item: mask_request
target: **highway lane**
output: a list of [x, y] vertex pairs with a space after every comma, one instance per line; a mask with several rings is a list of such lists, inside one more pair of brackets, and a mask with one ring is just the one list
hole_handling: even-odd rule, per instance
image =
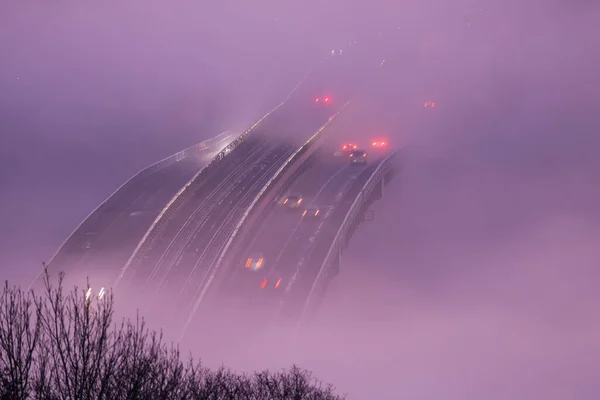
[[150, 309], [153, 314], [174, 316], [170, 320], [172, 325], [179, 325], [184, 314], [189, 312], [191, 306], [206, 283], [206, 278], [235, 226], [250, 203], [266, 183], [297, 147], [297, 143], [290, 142], [286, 140], [262, 140], [250, 138], [230, 154], [214, 175], [202, 181], [204, 190], [197, 190], [194, 196], [181, 206], [164, 228], [163, 233], [148, 252], [131, 281], [142, 284], [141, 307]]
[[[179, 298], [187, 298], [191, 295], [190, 291], [195, 292], [190, 282], [199, 277], [203, 282], [207, 271], [202, 266], [211, 265], [224, 241], [223, 237], [233, 228], [232, 224], [238, 221], [245, 208], [258, 192], [262, 186], [289, 155], [296, 146], [283, 144], [271, 147], [263, 153], [244, 160], [231, 175], [224, 179], [219, 190], [212, 193], [213, 197], [210, 203], [199, 206], [206, 209], [202, 216], [196, 216], [188, 221], [194, 221], [195, 226], [183, 240], [173, 256], [163, 255], [163, 260], [170, 260], [170, 263], [160, 276], [155, 275], [150, 277], [158, 289], [165, 286], [167, 291], [172, 288], [173, 292], [180, 290]], [[176, 241], [180, 235], [176, 235], [172, 243]]]
[[122, 187], [87, 219], [82, 224], [60, 250], [49, 266], [52, 270], [61, 270], [66, 272], [70, 283], [71, 278], [80, 286], [85, 284], [87, 276], [93, 284], [112, 285], [121, 267], [133, 251], [137, 243], [163, 207], [183, 185], [191, 179], [200, 169], [208, 164], [214, 155], [215, 149], [207, 148], [147, 174], [143, 172]]
[[[239, 265], [222, 294], [224, 300], [219, 310], [221, 324], [231, 324], [233, 320], [242, 319], [246, 320], [245, 324], [259, 330], [276, 323], [295, 322], [333, 237], [356, 195], [382, 158], [378, 157], [365, 166], [350, 166], [346, 161], [341, 164], [317, 162], [313, 168], [305, 173], [290, 190], [294, 192], [304, 190], [305, 200], [324, 209], [329, 208], [329, 213], [321, 219], [307, 220], [301, 217], [301, 209], [297, 213], [282, 209], [275, 210], [270, 214], [252, 242], [238, 258]], [[261, 251], [264, 256], [264, 270], [252, 271], [244, 268], [247, 254]]]
[[[292, 240], [288, 240], [295, 229], [300, 234], [304, 225], [302, 219], [302, 208], [291, 210], [278, 203], [266, 217], [247, 246], [236, 258], [236, 265], [230, 266], [229, 279], [223, 282], [214, 301], [201, 314], [201, 318], [196, 319], [190, 332], [197, 332], [209, 342], [218, 338], [232, 343], [249, 335], [255, 334], [267, 324], [277, 305], [265, 292], [260, 289], [261, 282], [275, 264], [275, 260], [282, 249], [292, 247]], [[304, 205], [321, 201], [330, 192], [343, 185], [342, 175], [348, 171], [348, 160], [344, 157], [333, 157], [334, 147], [326, 146], [316, 154], [311, 167], [298, 177], [287, 192], [302, 192]], [[245, 269], [246, 256], [253, 251], [263, 252], [265, 259], [265, 269], [256, 272]], [[312, 230], [313, 223], [308, 223]], [[240, 331], [241, 324], [245, 328]], [[300, 229], [296, 228], [300, 223]]]
[[[239, 296], [244, 298], [243, 292], [247, 290], [253, 291], [260, 286], [266, 272], [270, 270], [278, 257], [278, 253], [288, 244], [290, 234], [302, 219], [302, 211], [305, 206], [313, 204], [320, 189], [330, 183], [331, 179], [347, 166], [347, 162], [339, 157], [336, 158], [322, 150], [316, 155], [316, 162], [293, 183], [286, 193], [301, 193], [304, 201], [299, 209], [289, 209], [280, 203], [267, 216], [247, 248], [237, 259], [238, 268], [233, 268], [231, 276], [226, 286], [234, 297]], [[264, 268], [257, 272], [244, 268], [248, 256], [254, 253], [260, 253], [264, 255], [265, 261]]]
[[288, 291], [285, 302], [281, 304], [278, 317], [282, 319], [293, 323], [297, 322], [308, 295], [321, 267], [322, 263], [339, 228], [356, 197], [362, 189], [364, 185], [381, 161], [386, 157], [382, 154], [375, 160], [362, 170], [360, 175], [356, 177], [343, 195], [337, 199], [336, 206], [327, 220], [314, 235], [315, 239], [308, 250], [304, 252], [300, 267], [296, 269], [293, 285]]
[[154, 314], [172, 315], [190, 312], [189, 308], [200, 295], [210, 271], [233, 230], [248, 206], [266, 183], [300, 145], [330, 119], [336, 109], [336, 105], [323, 107], [313, 104], [311, 96], [310, 102], [303, 98], [293, 98], [279, 110], [254, 129], [248, 138], [219, 163], [217, 167], [198, 177], [176, 201], [157, 225], [150, 231], [148, 238], [136, 253], [133, 261], [126, 270], [122, 281], [126, 292], [138, 298], [133, 302]]
[[[279, 293], [286, 293], [296, 274], [295, 269], [302, 261], [303, 256], [314, 240], [322, 224], [326, 221], [336, 204], [336, 200], [343, 194], [348, 186], [362, 170], [362, 166], [351, 166], [345, 163], [335, 169], [319, 168], [306, 175], [306, 180], [311, 182], [313, 186], [304, 188], [306, 194], [306, 206], [310, 208], [314, 207], [319, 209], [320, 213], [317, 219], [303, 216], [303, 208], [296, 210], [295, 216], [287, 221], [277, 215], [283, 212], [291, 213], [287, 210], [276, 210], [267, 223], [269, 227], [262, 232], [248, 250], [249, 253], [260, 251], [265, 248], [265, 265], [263, 271], [239, 271], [238, 273], [247, 272], [248, 281], [252, 281], [251, 290], [258, 290], [264, 285], [266, 290], [259, 293], [270, 293], [276, 284]], [[300, 190], [297, 186], [293, 190]]]
[[[332, 145], [326, 147], [319, 154], [311, 168], [302, 174], [286, 192], [291, 193], [301, 193], [303, 197], [303, 207], [293, 210], [279, 205], [269, 213], [251, 242], [236, 259], [238, 264], [233, 267], [231, 276], [221, 290], [221, 303], [217, 305], [219, 324], [227, 324], [236, 319], [245, 319], [252, 314], [250, 321], [245, 323], [259, 328], [269, 325], [276, 317], [278, 312], [289, 296], [296, 280], [304, 268], [307, 257], [320, 237], [321, 232], [339, 203], [349, 191], [355, 181], [369, 166], [349, 165], [347, 157], [334, 157]], [[264, 258], [264, 267], [257, 271], [245, 268], [247, 257], [255, 253], [261, 253]], [[304, 208], [318, 206], [323, 213], [321, 218], [311, 220], [302, 216]]]
[[222, 161], [217, 169], [207, 176], [198, 177], [191, 186], [178, 200], [171, 208], [172, 213], [164, 218], [159, 225], [155, 227], [156, 235], [146, 242], [139, 252], [138, 260], [129, 267], [126, 278], [130, 280], [131, 284], [145, 288], [149, 286], [156, 275], [160, 275], [164, 268], [168, 272], [174, 261], [181, 253], [182, 248], [197, 232], [202, 222], [219, 203], [223, 195], [231, 191], [236, 181], [236, 174], [240, 174], [249, 163], [254, 161], [269, 146], [265, 141], [249, 138], [231, 153]]

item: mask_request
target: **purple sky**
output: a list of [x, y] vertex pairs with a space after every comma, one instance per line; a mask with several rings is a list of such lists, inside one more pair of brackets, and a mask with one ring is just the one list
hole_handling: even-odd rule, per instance
[[[272, 342], [274, 355], [248, 361], [231, 356], [229, 363], [241, 367], [283, 366], [297, 361], [356, 398], [483, 399], [597, 399], [599, 395], [600, 323], [599, 187], [598, 70], [600, 39], [598, 6], [585, 2], [416, 1], [221, 1], [210, 7], [203, 1], [147, 1], [71, 2], [6, 1], [0, 9], [0, 277], [27, 284], [66, 236], [97, 204], [137, 170], [154, 161], [230, 127], [243, 127], [287, 92], [319, 56], [356, 38], [385, 31], [384, 45], [372, 49], [390, 63], [380, 79], [372, 82], [361, 103], [380, 116], [380, 124], [397, 141], [410, 139], [406, 170], [391, 186], [385, 198], [374, 207], [377, 220], [360, 228], [344, 258], [343, 270], [326, 301], [317, 329], [307, 332], [296, 349]], [[438, 106], [430, 119], [421, 107], [424, 97], [434, 97]]]

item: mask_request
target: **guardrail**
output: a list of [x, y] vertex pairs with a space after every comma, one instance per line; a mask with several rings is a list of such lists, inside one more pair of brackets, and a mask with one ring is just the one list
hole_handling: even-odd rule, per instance
[[189, 317], [184, 326], [182, 336], [183, 337], [192, 318], [203, 300], [216, 277], [222, 264], [229, 254], [234, 254], [236, 251], [230, 251], [232, 245], [236, 239], [241, 240], [238, 236], [244, 226], [251, 226], [262, 211], [271, 201], [281, 187], [310, 157], [323, 139], [322, 132], [351, 103], [351, 99], [320, 128], [301, 146], [293, 153], [275, 173], [271, 179], [265, 184], [248, 207], [237, 224], [222, 250], [206, 283], [194, 305]]
[[400, 151], [395, 151], [383, 160], [375, 170], [364, 185], [350, 207], [335, 236], [316, 277], [311, 288], [300, 317], [300, 321], [304, 320], [309, 310], [313, 309], [312, 304], [314, 298], [319, 288], [325, 286], [320, 281], [327, 278], [327, 273], [338, 260], [339, 255], [350, 239], [349, 235], [358, 223], [362, 222], [364, 215], [365, 208], [368, 207], [374, 191], [380, 184], [385, 184], [386, 178], [391, 179], [393, 171], [393, 164]]

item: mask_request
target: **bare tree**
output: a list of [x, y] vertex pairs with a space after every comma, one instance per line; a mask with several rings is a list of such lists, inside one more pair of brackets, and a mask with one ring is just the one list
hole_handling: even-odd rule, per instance
[[63, 291], [62, 283], [64, 275], [60, 273], [57, 288], [52, 287], [47, 271], [45, 276], [46, 296], [42, 306], [41, 320], [45, 338], [40, 343], [40, 351], [49, 356], [51, 368], [46, 371], [52, 390], [48, 395], [65, 399], [90, 399], [103, 398], [108, 390], [109, 378], [113, 373], [119, 358], [118, 349], [120, 330], [113, 328], [114, 299], [110, 293], [97, 301], [89, 296], [89, 291], [75, 289], [66, 296]]
[[313, 376], [311, 372], [301, 369], [294, 365], [291, 369], [273, 373], [266, 371], [256, 373], [253, 378], [253, 391], [258, 394], [258, 398], [264, 399], [283, 400], [337, 400], [345, 397], [334, 394], [334, 387], [329, 384], [324, 384]]
[[165, 343], [161, 334], [148, 329], [144, 320], [139, 315], [134, 323], [124, 320], [118, 324], [114, 324], [114, 299], [111, 292], [97, 298], [91, 297], [89, 288], [82, 290], [76, 288], [69, 292], [63, 292], [63, 274], [59, 274], [56, 286], [53, 286], [47, 270], [44, 277], [45, 289], [43, 297], [35, 297], [33, 292], [27, 293], [6, 284], [0, 298], [0, 399], [79, 400], [169, 400], [173, 399], [256, 400], [266, 399], [281, 400], [336, 400], [342, 398], [335, 395], [331, 386], [323, 385], [308, 372], [295, 367], [278, 373], [262, 372], [253, 375], [239, 374], [223, 367], [212, 371], [190, 357], [184, 362], [177, 346]]
[[0, 399], [25, 399], [29, 397], [31, 389], [31, 372], [35, 359], [36, 348], [40, 337], [40, 309], [32, 292], [26, 293], [16, 287], [10, 287], [6, 281], [0, 299]]

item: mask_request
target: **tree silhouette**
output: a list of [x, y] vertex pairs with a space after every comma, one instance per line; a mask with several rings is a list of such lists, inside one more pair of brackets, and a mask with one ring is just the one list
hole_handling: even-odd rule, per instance
[[76, 288], [66, 293], [63, 288], [63, 273], [59, 274], [56, 286], [52, 284], [49, 274], [45, 270], [43, 294], [39, 297], [33, 292], [24, 292], [19, 288], [5, 284], [0, 295], [0, 400], [38, 399], [43, 400], [90, 400], [94, 399], [141, 400], [201, 399], [230, 400], [239, 399], [258, 400], [262, 399], [285, 400], [335, 400], [344, 398], [335, 394], [332, 386], [321, 383], [309, 372], [294, 366], [286, 371], [273, 372], [265, 371], [250, 374], [238, 374], [226, 368], [211, 370], [192, 358], [183, 360], [177, 346], [165, 342], [162, 335], [148, 328], [143, 318], [138, 315], [135, 321], [124, 320], [119, 323], [114, 322], [114, 296], [109, 292], [100, 298], [90, 296], [89, 287], [84, 290]]

